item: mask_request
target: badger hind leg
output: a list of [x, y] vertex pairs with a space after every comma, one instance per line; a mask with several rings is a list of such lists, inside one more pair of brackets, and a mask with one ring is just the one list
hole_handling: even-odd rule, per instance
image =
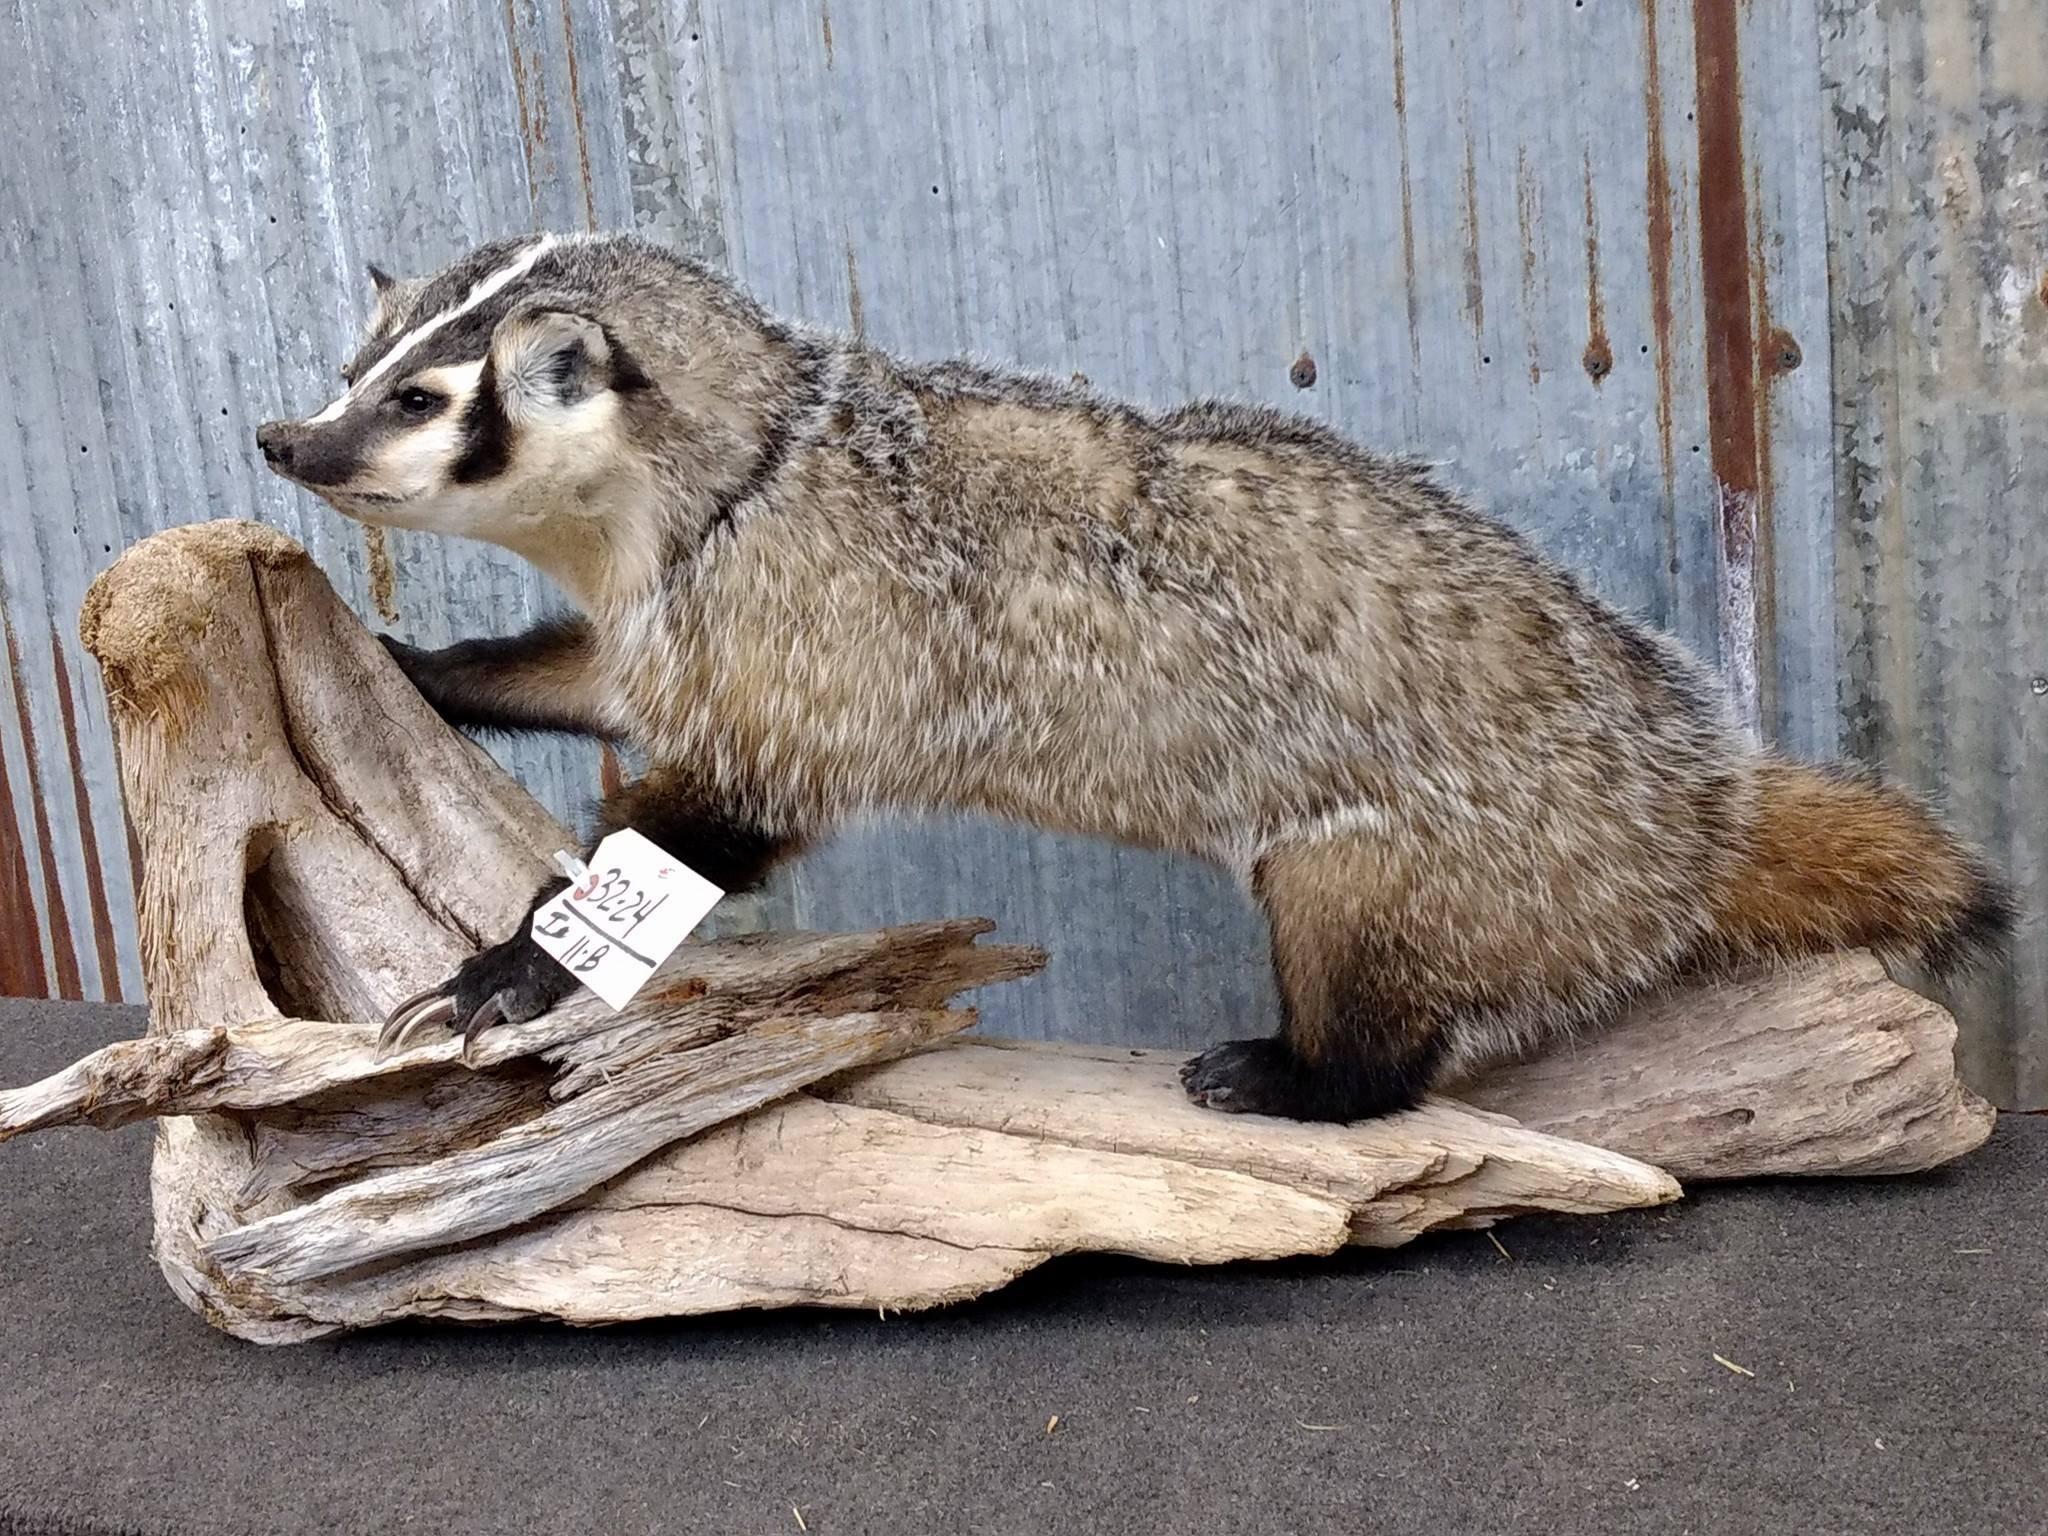
[[1191, 1099], [1207, 1108], [1315, 1121], [1351, 1121], [1408, 1109], [1420, 1101], [1452, 1057], [1454, 1044], [1483, 1027], [1488, 999], [1456, 972], [1456, 941], [1404, 907], [1403, 893], [1383, 858], [1368, 845], [1347, 841], [1297, 845], [1268, 855], [1254, 871], [1253, 890], [1270, 920], [1274, 972], [1282, 1007], [1282, 1027], [1273, 1038], [1225, 1042], [1188, 1061], [1180, 1077]]

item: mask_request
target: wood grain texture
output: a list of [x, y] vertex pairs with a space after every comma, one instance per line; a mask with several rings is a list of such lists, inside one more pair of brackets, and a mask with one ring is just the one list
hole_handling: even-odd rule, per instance
[[618, 1014], [587, 997], [484, 1036], [466, 1063], [452, 1038], [378, 1057], [370, 1018], [514, 918], [558, 827], [488, 758], [436, 719], [304, 553], [271, 529], [228, 521], [173, 530], [137, 547], [93, 587], [80, 627], [106, 678], [145, 875], [140, 936], [154, 1007], [149, 1038], [113, 1044], [39, 1083], [0, 1093], [0, 1140], [52, 1125], [161, 1119], [153, 1176], [157, 1258], [177, 1295], [229, 1332], [275, 1343], [409, 1315], [469, 1320], [539, 1315], [586, 1323], [759, 1305], [931, 1306], [977, 1294], [1057, 1254], [1096, 1249], [1189, 1264], [1325, 1253], [1347, 1242], [1384, 1246], [1531, 1211], [1594, 1213], [1673, 1200], [1685, 1176], [1904, 1171], [1958, 1156], [1988, 1134], [1992, 1112], [1954, 1082], [1948, 1017], [1853, 956], [1672, 997], [1559, 1056], [1500, 1071], [1457, 1100], [1354, 1126], [1307, 1125], [1198, 1110], [1177, 1087], [1178, 1053], [975, 1040], [925, 1050], [973, 1021], [953, 994], [1036, 971], [1041, 951], [975, 942], [989, 924], [968, 918], [855, 934], [774, 934], [685, 944]]

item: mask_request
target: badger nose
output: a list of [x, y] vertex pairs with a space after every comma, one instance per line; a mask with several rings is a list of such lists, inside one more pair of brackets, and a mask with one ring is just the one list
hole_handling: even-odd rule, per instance
[[273, 421], [260, 425], [255, 434], [256, 443], [267, 461], [274, 469], [287, 470], [291, 467], [293, 452], [289, 422]]

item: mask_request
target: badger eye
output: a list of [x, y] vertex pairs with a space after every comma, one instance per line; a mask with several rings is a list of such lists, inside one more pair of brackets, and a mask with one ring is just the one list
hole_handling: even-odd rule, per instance
[[395, 405], [407, 415], [424, 418], [436, 414], [445, 402], [444, 397], [430, 390], [417, 386], [410, 386], [398, 392], [393, 398]]

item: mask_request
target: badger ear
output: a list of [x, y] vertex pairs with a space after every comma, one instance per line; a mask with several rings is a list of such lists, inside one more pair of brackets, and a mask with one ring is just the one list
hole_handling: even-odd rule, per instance
[[372, 334], [393, 327], [411, 306], [422, 284], [420, 280], [397, 278], [373, 263], [366, 266], [372, 286], [374, 303], [370, 324]]
[[602, 326], [587, 316], [564, 310], [542, 309], [511, 314], [497, 326], [492, 342], [492, 364], [508, 414], [515, 418], [572, 406], [605, 390], [610, 384], [612, 346]]

